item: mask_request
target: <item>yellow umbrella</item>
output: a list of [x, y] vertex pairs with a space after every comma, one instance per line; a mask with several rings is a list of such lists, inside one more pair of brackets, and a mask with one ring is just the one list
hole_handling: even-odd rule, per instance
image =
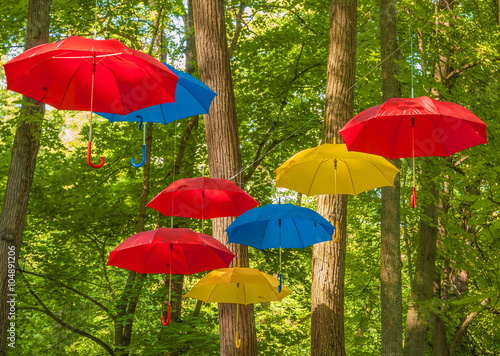
[[[333, 194], [341, 194], [356, 195], [365, 191], [384, 186], [394, 186], [394, 180], [399, 170], [386, 159], [381, 156], [347, 150], [346, 144], [333, 144], [323, 144], [317, 147], [306, 149], [296, 154], [289, 159], [276, 170], [276, 186], [291, 189], [306, 195]], [[338, 240], [338, 227], [336, 223], [336, 235]]]
[[384, 186], [394, 186], [393, 182], [399, 170], [386, 159], [381, 156], [353, 151], [348, 151], [345, 144], [323, 144], [317, 147], [306, 149], [296, 154], [289, 159], [276, 170], [276, 186], [290, 189], [308, 195], [331, 194], [341, 194], [356, 195], [365, 191]]
[[[233, 303], [237, 303], [236, 325], [238, 325], [239, 304], [245, 305], [260, 302], [279, 301], [292, 293], [287, 287], [283, 286], [281, 292], [278, 292], [279, 280], [269, 275], [256, 269], [239, 267], [225, 268], [212, 271], [206, 275], [187, 292], [184, 296], [194, 298], [206, 302]], [[238, 349], [241, 344], [238, 330], [235, 333], [235, 344]]]

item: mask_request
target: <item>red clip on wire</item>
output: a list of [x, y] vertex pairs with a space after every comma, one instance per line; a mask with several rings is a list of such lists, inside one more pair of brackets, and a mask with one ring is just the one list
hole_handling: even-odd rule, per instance
[[416, 187], [412, 187], [411, 204], [411, 208], [415, 208], [417, 203], [417, 198]]

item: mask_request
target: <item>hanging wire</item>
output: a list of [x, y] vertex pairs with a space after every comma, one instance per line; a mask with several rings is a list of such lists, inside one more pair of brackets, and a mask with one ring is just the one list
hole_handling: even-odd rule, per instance
[[[172, 179], [171, 183], [173, 183], [176, 177], [177, 172], [176, 171], [176, 152], [177, 148], [176, 144], [177, 136], [177, 122], [174, 122], [174, 144], [172, 158], [173, 156], [172, 173]], [[170, 217], [171, 227], [172, 229], [173, 227], [173, 214], [172, 216], [174, 209], [174, 194], [172, 194], [172, 205], [171, 210], [172, 212]]]
[[413, 51], [413, 37], [411, 31], [411, 26], [409, 26], [408, 32], [410, 44], [410, 61], [411, 81], [411, 98], [414, 98], [414, 70]]
[[[413, 117], [411, 118], [412, 132], [412, 184], [411, 207], [415, 209], [416, 203], [416, 179], [415, 156], [415, 118]], [[409, 25], [408, 32], [409, 39], [410, 45], [410, 61], [411, 83], [411, 98], [414, 98], [414, 67], [413, 44], [413, 36], [411, 30], [411, 25]]]
[[98, 0], [95, 0], [94, 13], [94, 40], [98, 39], [97, 38], [97, 22], [98, 4]]

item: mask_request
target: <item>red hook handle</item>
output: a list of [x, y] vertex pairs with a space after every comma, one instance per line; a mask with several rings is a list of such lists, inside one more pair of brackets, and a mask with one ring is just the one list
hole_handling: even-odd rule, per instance
[[165, 319], [165, 315], [162, 315], [161, 320], [162, 325], [166, 326], [167, 325], [170, 323], [171, 317], [171, 305], [169, 304], [167, 308], [167, 316]]
[[96, 165], [97, 164], [93, 164], [91, 160], [92, 142], [90, 141], [88, 141], [87, 156], [87, 161], [88, 165], [92, 167], [97, 169], [102, 167], [104, 164], [104, 157], [100, 157], [100, 163]]
[[417, 198], [416, 187], [412, 187], [411, 204], [411, 208], [415, 208], [417, 204]]

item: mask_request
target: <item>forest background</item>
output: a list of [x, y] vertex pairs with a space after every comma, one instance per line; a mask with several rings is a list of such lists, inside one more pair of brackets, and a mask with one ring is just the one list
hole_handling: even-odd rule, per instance
[[[115, 354], [156, 355], [218, 355], [219, 347], [217, 306], [184, 299], [171, 325], [163, 328], [159, 322], [167, 292], [164, 275], [146, 275], [139, 290], [126, 290], [127, 271], [105, 265], [110, 250], [137, 231], [140, 222], [147, 231], [159, 226], [187, 227], [210, 234], [210, 224], [178, 218], [171, 220], [150, 209], [140, 216], [144, 171], [131, 166], [128, 158], [139, 156], [142, 134], [133, 123], [110, 123], [103, 119], [94, 121], [94, 144], [108, 160], [102, 169], [94, 170], [85, 164], [85, 142], [88, 132], [88, 113], [47, 110], [43, 119], [38, 156], [16, 278], [16, 344], [8, 355], [92, 355]], [[401, 243], [403, 315], [409, 308], [415, 271], [420, 221], [428, 219], [423, 208], [433, 195], [425, 187], [439, 186], [439, 221], [433, 297], [421, 305], [432, 325], [427, 336], [427, 354], [439, 354], [435, 346], [438, 325], [443, 328], [445, 350], [442, 355], [496, 355], [500, 347], [500, 281], [499, 162], [496, 135], [499, 131], [499, 3], [485, 0], [445, 2], [451, 6], [440, 7], [443, 1], [397, 1], [400, 80], [403, 97], [430, 95], [437, 89], [442, 99], [467, 107], [488, 125], [488, 143], [445, 158], [417, 159], [419, 198], [418, 209], [409, 209], [411, 161], [401, 159]], [[226, 2], [226, 27], [238, 122], [244, 188], [262, 204], [287, 202], [316, 209], [316, 198], [274, 188], [274, 170], [294, 153], [320, 144], [324, 112], [329, 33], [329, 2], [312, 0]], [[96, 27], [98, 38], [117, 38], [133, 48], [143, 50], [168, 63], [197, 75], [196, 64], [189, 41], [194, 36], [187, 1], [98, 1], [96, 9], [94, 2], [53, 0], [50, 12], [50, 43], [74, 34], [92, 38]], [[373, 355], [381, 353], [380, 256], [381, 191], [373, 190], [348, 199], [345, 292], [345, 352], [350, 355]], [[292, 295], [277, 303], [254, 305], [259, 355], [304, 355], [311, 352], [311, 248], [283, 251], [283, 271]], [[209, 175], [203, 118], [195, 117], [152, 127], [152, 147], [149, 186], [149, 200], [176, 179]], [[354, 103], [356, 112], [382, 103], [379, 2], [358, 0], [356, 74]], [[0, 33], [3, 64], [24, 50], [28, 1], [3, 0]], [[20, 120], [20, 96], [2, 87], [0, 91], [0, 170], [1, 187], [6, 186], [14, 135]], [[278, 270], [278, 251], [249, 249], [251, 267], [272, 274]], [[117, 314], [124, 295], [136, 298], [135, 311], [124, 316]], [[117, 337], [117, 329], [130, 324], [132, 338], [124, 344]], [[187, 291], [203, 274], [185, 277], [177, 296]], [[447, 76], [435, 74], [444, 62]], [[6, 84], [2, 70], [0, 80]]]

